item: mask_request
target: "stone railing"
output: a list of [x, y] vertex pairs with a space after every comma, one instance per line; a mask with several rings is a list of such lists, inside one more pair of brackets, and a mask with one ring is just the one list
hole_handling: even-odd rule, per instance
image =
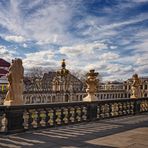
[[98, 120], [120, 116], [133, 115], [148, 111], [148, 98], [143, 98], [139, 99], [109, 100], [104, 101], [86, 102], [63, 103], [32, 105], [10, 106], [0, 106], [0, 133], [9, 133], [22, 132], [28, 130], [38, 129], [50, 127], [55, 127], [57, 126], [73, 124], [83, 122]]

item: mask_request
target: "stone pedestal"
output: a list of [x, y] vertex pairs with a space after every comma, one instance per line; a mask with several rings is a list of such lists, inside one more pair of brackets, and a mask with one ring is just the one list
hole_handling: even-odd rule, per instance
[[20, 99], [20, 98], [16, 100], [4, 100], [4, 105], [9, 106], [21, 105], [25, 104], [24, 103], [23, 99]]
[[141, 92], [140, 88], [131, 87], [133, 88], [131, 88], [132, 90], [132, 96], [131, 94], [130, 98], [135, 99], [142, 97], [141, 96]]
[[88, 94], [84, 99], [83, 97], [83, 101], [89, 102], [93, 101], [97, 101], [98, 100], [96, 96], [93, 94]]

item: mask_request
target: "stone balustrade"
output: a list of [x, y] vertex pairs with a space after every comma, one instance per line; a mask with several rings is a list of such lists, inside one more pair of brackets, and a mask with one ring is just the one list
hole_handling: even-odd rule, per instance
[[108, 118], [123, 116], [129, 115], [133, 115], [148, 111], [148, 98], [142, 98], [140, 99], [135, 99], [107, 100], [103, 101], [85, 102], [62, 103], [43, 104], [37, 105], [31, 105], [9, 106], [0, 106], [0, 133], [9, 133], [22, 132], [28, 130], [38, 129], [50, 127], [54, 127], [59, 126], [72, 124], [97, 120]]

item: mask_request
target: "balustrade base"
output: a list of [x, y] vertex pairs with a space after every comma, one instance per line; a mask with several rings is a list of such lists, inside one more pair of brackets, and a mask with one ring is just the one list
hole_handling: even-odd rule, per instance
[[4, 105], [7, 106], [21, 105], [25, 104], [24, 103], [23, 100], [4, 100]]
[[83, 101], [88, 102], [97, 101], [98, 100], [96, 96], [95, 95], [87, 94], [89, 95], [84, 98], [83, 97]]

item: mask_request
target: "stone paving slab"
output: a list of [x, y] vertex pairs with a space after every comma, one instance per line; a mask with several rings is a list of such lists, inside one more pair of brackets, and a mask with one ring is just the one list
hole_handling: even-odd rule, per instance
[[[124, 132], [118, 133], [119, 134], [115, 134], [108, 136], [107, 136], [100, 138], [94, 139], [86, 142], [88, 143], [98, 145], [110, 146], [117, 147], [129, 147], [135, 145], [143, 145], [143, 144], [148, 147], [148, 128], [144, 127], [142, 128], [138, 128]], [[140, 132], [144, 133], [142, 134], [138, 135], [140, 130]]]
[[24, 133], [20, 133], [11, 135], [1, 135], [0, 138], [0, 148], [113, 148], [117, 147], [126, 148], [148, 148], [148, 113], [145, 113], [145, 114], [133, 116], [121, 117], [97, 121], [78, 124], [74, 125], [51, 128], [40, 130], [29, 131]]

